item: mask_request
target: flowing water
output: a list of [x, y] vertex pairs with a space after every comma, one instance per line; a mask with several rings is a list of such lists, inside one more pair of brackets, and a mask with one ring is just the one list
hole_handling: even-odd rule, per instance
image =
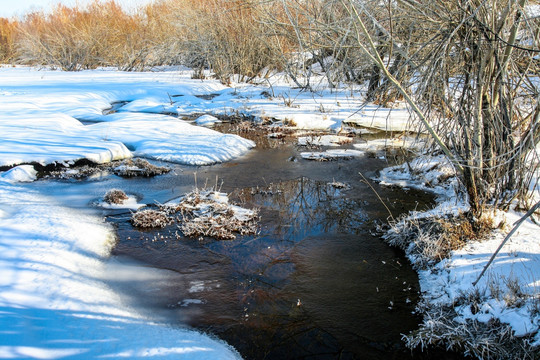
[[131, 226], [129, 211], [104, 210], [103, 214], [117, 228], [118, 240], [109, 264], [110, 272], [117, 275], [109, 284], [124, 296], [125, 302], [155, 320], [167, 322], [174, 326], [190, 326], [214, 335], [234, 346], [245, 359], [399, 359], [456, 358], [449, 354], [413, 354], [403, 346], [401, 335], [417, 328], [420, 320], [414, 313], [419, 294], [418, 278], [401, 252], [386, 245], [375, 230], [389, 218], [414, 209], [426, 209], [433, 199], [424, 193], [381, 187], [370, 180], [379, 169], [389, 165], [389, 157], [379, 154], [346, 160], [315, 162], [302, 159], [298, 153], [305, 150], [286, 140], [272, 140], [263, 135], [254, 133], [258, 146], [246, 155], [231, 162], [205, 167], [174, 166], [171, 173], [151, 178], [122, 179], [105, 173], [95, 181], [69, 182], [54, 187], [68, 203], [82, 193], [96, 201], [109, 189], [115, 187], [136, 195], [142, 203], [163, 203], [190, 191], [195, 187], [217, 186], [240, 206], [260, 209], [260, 233], [255, 236], [238, 236], [235, 240], [221, 241], [210, 239], [176, 238], [177, 226], [144, 232]]
[[301, 150], [291, 142], [255, 135], [259, 146], [247, 155], [232, 162], [206, 167], [177, 167], [174, 174], [151, 180], [149, 186], [159, 193], [160, 189], [169, 189], [171, 198], [191, 190], [195, 186], [217, 186], [241, 206], [260, 209], [260, 233], [256, 236], [241, 236], [231, 241], [219, 241], [211, 239], [176, 239], [177, 227], [142, 232], [129, 225], [129, 217], [118, 213], [109, 218], [118, 227], [119, 241], [114, 251], [115, 255], [136, 260], [148, 266], [169, 270], [172, 274], [166, 282], [155, 285], [153, 289], [138, 289], [143, 294], [132, 298], [136, 306], [148, 309], [163, 321], [186, 324], [217, 336], [232, 345], [247, 359], [370, 359], [411, 358], [411, 353], [403, 347], [400, 335], [418, 327], [419, 319], [413, 312], [419, 295], [417, 276], [401, 252], [386, 245], [375, 231], [378, 224], [386, 222], [390, 215], [388, 209], [395, 216], [409, 210], [426, 208], [431, 202], [431, 197], [419, 192], [383, 188], [372, 182], [366, 183], [380, 169], [388, 165], [388, 157], [368, 156], [355, 159], [321, 162], [304, 160], [298, 155]]

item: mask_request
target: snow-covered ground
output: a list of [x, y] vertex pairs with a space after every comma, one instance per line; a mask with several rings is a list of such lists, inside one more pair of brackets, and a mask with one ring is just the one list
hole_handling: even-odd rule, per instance
[[[364, 113], [356, 112], [362, 101], [345, 92], [312, 94], [300, 92], [282, 84], [275, 87], [271, 98], [263, 93], [269, 87], [238, 84], [231, 88], [212, 80], [204, 81], [190, 79], [190, 71], [173, 71], [138, 73], [124, 73], [105, 69], [72, 73], [24, 67], [0, 67], [0, 166], [11, 169], [0, 174], [0, 358], [122, 358], [151, 358], [226, 359], [238, 358], [238, 354], [225, 344], [194, 331], [172, 328], [151, 322], [123, 304], [121, 298], [106, 286], [107, 271], [105, 265], [113, 240], [113, 230], [91, 211], [71, 208], [31, 186], [37, 175], [33, 165], [61, 164], [68, 166], [81, 159], [102, 163], [136, 156], [188, 164], [201, 165], [226, 161], [246, 153], [255, 143], [235, 135], [222, 134], [207, 127], [219, 120], [209, 115], [241, 114], [285, 120], [306, 128], [340, 128], [344, 119], [381, 128], [401, 129], [406, 125], [405, 111], [401, 110], [396, 120], [378, 116], [374, 106]], [[194, 123], [178, 119], [177, 115], [203, 115]], [[158, 278], [164, 274], [149, 273], [144, 276]], [[103, 111], [115, 104], [116, 112]]]
[[[464, 323], [468, 320], [474, 320], [486, 324], [495, 319], [510, 325], [516, 337], [533, 335], [532, 346], [540, 346], [540, 243], [538, 239], [540, 227], [529, 218], [523, 223], [504, 246], [487, 271], [477, 284], [473, 285], [488, 262], [512, 227], [524, 214], [511, 211], [504, 213], [497, 211], [493, 216], [494, 226], [498, 227], [490, 238], [480, 241], [471, 241], [462, 248], [451, 252], [450, 257], [426, 269], [419, 270], [419, 278], [425, 304], [431, 307], [446, 306], [454, 306], [456, 324]], [[435, 193], [437, 205], [431, 210], [411, 213], [408, 218], [419, 219], [428, 216], [445, 217], [449, 215], [456, 216], [468, 210], [467, 197], [461, 190], [453, 169], [450, 163], [442, 157], [420, 157], [407, 164], [384, 169], [377, 179], [381, 184], [420, 189]], [[409, 252], [409, 257], [412, 263], [419, 261], [416, 254]]]
[[[254, 143], [235, 135], [222, 134], [209, 128], [220, 119], [202, 115], [242, 114], [260, 119], [271, 118], [306, 129], [328, 129], [339, 132], [347, 122], [366, 127], [396, 131], [410, 129], [406, 108], [386, 109], [363, 105], [363, 99], [351, 90], [321, 90], [314, 93], [300, 91], [280, 80], [270, 86], [239, 84], [227, 87], [214, 80], [194, 80], [187, 70], [139, 73], [125, 73], [109, 70], [99, 70], [70, 73], [21, 67], [0, 67], [0, 165], [5, 168], [21, 164], [70, 164], [84, 158], [99, 163], [137, 156], [188, 164], [200, 165], [226, 161], [247, 153]], [[95, 215], [66, 207], [28, 185], [20, 186], [19, 181], [32, 182], [37, 178], [32, 166], [22, 165], [0, 174], [0, 358], [55, 358], [71, 356], [79, 358], [111, 357], [208, 358], [238, 358], [237, 354], [225, 344], [189, 330], [174, 329], [150, 322], [122, 304], [121, 299], [105, 285], [104, 259], [109, 255], [113, 231]], [[505, 247], [478, 287], [484, 290], [493, 279], [502, 279], [500, 296], [486, 296], [479, 313], [456, 308], [461, 319], [471, 318], [484, 322], [493, 317], [509, 323], [519, 335], [536, 333], [540, 325], [539, 305], [540, 271], [540, 244], [537, 240], [538, 226], [528, 220]], [[434, 302], [452, 303], [458, 293], [473, 290], [472, 283], [518, 214], [508, 213], [505, 219], [508, 226], [491, 239], [480, 243], [471, 243], [434, 267], [419, 274], [425, 298]], [[447, 186], [448, 167], [443, 158], [420, 162], [413, 181], [410, 164], [382, 172], [380, 180], [387, 183], [436, 191], [441, 203], [431, 214], [444, 211], [463, 212], [464, 204], [455, 182]], [[306, 152], [305, 157], [317, 159], [333, 156], [363, 156], [364, 152], [390, 145], [408, 144], [409, 140], [400, 138], [399, 142], [377, 141], [359, 145], [356, 150], [331, 150], [324, 153]], [[518, 303], [504, 300], [515, 279], [526, 299]], [[299, 143], [325, 145], [345, 140], [338, 137], [306, 138]], [[184, 121], [173, 115], [195, 115], [196, 121]], [[103, 112], [116, 102], [114, 113]], [[534, 340], [540, 344], [540, 334]]]
[[[53, 199], [31, 189], [0, 181], [0, 358], [14, 359], [95, 358], [106, 358], [235, 359], [240, 357], [225, 344], [194, 331], [173, 328], [150, 322], [123, 304], [119, 296], [104, 284], [107, 276], [105, 262], [114, 240], [113, 230], [98, 218], [60, 205]], [[163, 274], [147, 273], [158, 281]], [[139, 269], [138, 276], [143, 276], [144, 269]]]

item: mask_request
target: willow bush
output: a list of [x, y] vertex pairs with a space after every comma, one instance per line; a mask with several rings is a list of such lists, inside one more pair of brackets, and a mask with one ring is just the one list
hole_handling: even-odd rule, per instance
[[4, 18], [0, 18], [0, 62], [5, 64], [13, 62], [16, 56], [15, 53], [15, 48], [17, 29], [17, 21], [13, 21]]
[[[368, 99], [386, 103], [399, 96], [406, 99], [425, 130], [429, 132], [438, 150], [443, 151], [455, 165], [468, 192], [473, 213], [478, 213], [487, 202], [504, 208], [515, 198], [526, 199], [538, 165], [538, 154], [534, 151], [540, 138], [538, 81], [539, 19], [528, 15], [527, 7], [533, 3], [526, 0], [410, 0], [394, 1], [316, 0], [309, 2], [298, 0], [275, 0], [289, 15], [290, 30], [302, 51], [331, 57], [331, 66], [326, 67], [327, 76], [344, 77], [349, 68], [362, 69], [367, 75], [360, 81], [368, 81]], [[357, 61], [364, 61], [365, 65], [359, 65]]]

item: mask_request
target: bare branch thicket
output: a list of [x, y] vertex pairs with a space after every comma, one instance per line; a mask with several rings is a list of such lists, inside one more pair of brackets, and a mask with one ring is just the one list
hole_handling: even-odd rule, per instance
[[274, 41], [276, 37], [268, 33], [261, 14], [266, 13], [270, 4], [261, 1], [215, 0], [196, 1], [192, 0], [168, 1], [174, 14], [171, 18], [172, 23], [176, 26], [179, 37], [183, 63], [197, 70], [196, 74], [202, 76], [203, 70], [208, 69], [213, 71], [214, 75], [224, 83], [228, 83], [233, 75], [240, 75], [240, 80], [247, 81], [259, 75], [264, 75], [264, 69], [281, 68], [276, 47], [281, 45]]
[[[438, 133], [443, 135], [444, 142], [451, 148], [463, 167], [463, 179], [469, 194], [473, 211], [479, 211], [484, 203], [493, 201], [497, 205], [504, 207], [516, 196], [525, 199], [529, 188], [529, 181], [539, 163], [529, 158], [539, 139], [538, 106], [538, 89], [531, 82], [534, 53], [519, 48], [518, 38], [531, 37], [538, 25], [524, 21], [523, 10], [528, 1], [495, 0], [489, 1], [432, 1], [421, 11], [428, 12], [430, 19], [422, 22], [430, 31], [436, 30], [437, 40], [423, 48], [421, 61], [424, 65], [419, 72], [416, 97], [437, 127]], [[536, 41], [532, 48], [538, 49], [540, 44]]]
[[7, 64], [14, 61], [15, 57], [16, 41], [18, 22], [15, 20], [11, 20], [4, 18], [0, 18], [0, 63]]
[[[301, 48], [319, 51], [334, 44], [331, 53], [335, 59], [338, 52], [361, 53], [368, 58], [371, 69], [369, 89], [372, 99], [397, 92], [404, 97], [442, 151], [451, 159], [461, 176], [469, 195], [473, 213], [480, 212], [483, 205], [489, 202], [505, 208], [515, 196], [525, 200], [538, 165], [538, 156], [534, 150], [540, 138], [538, 99], [538, 83], [533, 79], [538, 73], [538, 20], [524, 16], [527, 0], [386, 1], [321, 0], [316, 2], [320, 7], [308, 6], [301, 0], [280, 0], [292, 15], [292, 8], [308, 19], [305, 26], [299, 22], [290, 22]], [[322, 17], [322, 9], [328, 10], [337, 17]], [[300, 14], [289, 18], [300, 19]]]

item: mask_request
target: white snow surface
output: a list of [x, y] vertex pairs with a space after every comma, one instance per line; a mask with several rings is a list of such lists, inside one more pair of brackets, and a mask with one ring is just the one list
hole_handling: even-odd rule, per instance
[[48, 198], [29, 188], [0, 182], [0, 289], [0, 358], [15, 359], [52, 359], [70, 357], [79, 359], [118, 358], [140, 359], [145, 358], [174, 359], [238, 359], [239, 355], [225, 344], [194, 331], [170, 327], [150, 322], [122, 303], [118, 295], [105, 285], [106, 273], [104, 260], [108, 255], [114, 240], [112, 229], [96, 217], [55, 204], [54, 198]]
[[[243, 154], [255, 144], [238, 136], [221, 134], [210, 129], [192, 125], [171, 115], [210, 114], [214, 116], [240, 114], [260, 119], [271, 117], [298, 128], [341, 130], [347, 122], [360, 126], [396, 131], [414, 129], [406, 108], [385, 109], [374, 106], [363, 106], [363, 98], [350, 89], [318, 90], [314, 93], [295, 89], [283, 80], [273, 79], [273, 86], [240, 84], [227, 87], [214, 80], [203, 81], [191, 79], [188, 71], [125, 73], [105, 69], [70, 73], [21, 67], [0, 67], [0, 166], [11, 166], [24, 163], [70, 163], [85, 158], [99, 163], [136, 156], [197, 165], [226, 161]], [[125, 307], [118, 296], [105, 285], [104, 260], [109, 253], [112, 239], [111, 229], [94, 216], [56, 204], [53, 198], [48, 198], [17, 182], [33, 181], [35, 174], [30, 166], [20, 166], [0, 175], [0, 358], [56, 358], [65, 357], [88, 358], [142, 358], [231, 359], [239, 356], [225, 344], [192, 331], [175, 329], [152, 323]], [[467, 308], [457, 309], [461, 319], [475, 318], [481, 321], [494, 317], [511, 324], [517, 334], [536, 333], [536, 341], [540, 346], [540, 317], [532, 313], [534, 296], [538, 300], [540, 285], [540, 247], [538, 226], [528, 220], [505, 247], [478, 288], [484, 290], [491, 279], [506, 279], [508, 284], [515, 279], [529, 297], [518, 306], [509, 306], [504, 299], [509, 287], [502, 281], [501, 296], [487, 295], [479, 313], [473, 314]], [[451, 303], [460, 292], [472, 290], [472, 282], [498, 245], [508, 227], [486, 242], [471, 243], [431, 269], [420, 274], [420, 283], [425, 297], [434, 303]], [[438, 206], [424, 216], [467, 210], [466, 197], [452, 178], [452, 167], [443, 157], [420, 160], [382, 171], [379, 180], [384, 183], [433, 191], [438, 197]], [[319, 159], [335, 156], [362, 156], [363, 152], [379, 148], [379, 144], [359, 145], [356, 150], [306, 153], [302, 156]], [[103, 113], [111, 104], [120, 101], [126, 102], [111, 114]], [[508, 213], [506, 222], [511, 225], [521, 214]]]
[[23, 182], [31, 182], [37, 179], [37, 172], [32, 165], [20, 165], [9, 170], [5, 172], [0, 172], [0, 181], [12, 183]]
[[[505, 323], [510, 324], [517, 337], [537, 333], [540, 326], [540, 314], [535, 314], [533, 310], [540, 300], [540, 242], [538, 242], [539, 227], [528, 219], [504, 246], [476, 287], [485, 297], [480, 307], [480, 311], [474, 314], [469, 306], [464, 305], [456, 308], [460, 319], [475, 319], [485, 323], [491, 319], [496, 318]], [[493, 238], [480, 242], [470, 242], [464, 248], [452, 252], [451, 257], [440, 262], [432, 269], [420, 272], [420, 285], [426, 299], [435, 304], [450, 304], [461, 295], [468, 293], [474, 288], [472, 284], [477, 278], [511, 227], [524, 214], [512, 213], [506, 213], [505, 217], [508, 225], [505, 231], [499, 231]], [[515, 298], [513, 289], [517, 283], [522, 298]], [[536, 344], [540, 346], [540, 334], [536, 334]], [[498, 288], [499, 293], [493, 293], [494, 288]]]
[[[36, 172], [32, 165], [20, 165], [0, 174], [0, 358], [23, 359], [52, 359], [69, 357], [80, 359], [110, 358], [207, 359], [240, 359], [236, 351], [224, 343], [192, 330], [176, 328], [153, 322], [124, 304], [121, 297], [105, 284], [110, 277], [107, 258], [114, 240], [114, 230], [92, 212], [69, 208], [42, 194], [30, 184], [18, 185], [35, 180]], [[56, 163], [71, 164], [80, 159], [88, 159], [98, 163], [135, 156], [199, 165], [225, 161], [243, 154], [255, 145], [251, 141], [192, 125], [175, 117], [147, 112], [140, 114], [125, 112], [106, 115], [102, 111], [117, 101], [141, 101], [149, 97], [165, 102], [169, 94], [203, 94], [224, 89], [216, 82], [192, 81], [173, 72], [155, 73], [124, 73], [106, 70], [69, 73], [22, 68], [0, 68], [0, 166], [11, 166], [23, 163], [46, 165]], [[134, 198], [128, 200], [122, 207], [140, 207]]]
[[[491, 238], [483, 241], [471, 241], [464, 248], [452, 252], [449, 258], [441, 261], [433, 267], [419, 272], [420, 285], [425, 301], [432, 306], [451, 305], [461, 296], [478, 290], [482, 297], [478, 312], [471, 311], [471, 307], [467, 304], [454, 308], [459, 316], [454, 320], [461, 321], [472, 319], [487, 323], [490, 319], [497, 319], [511, 326], [516, 336], [535, 335], [533, 342], [534, 346], [540, 346], [540, 313], [534, 310], [540, 306], [540, 243], [538, 239], [540, 228], [528, 218], [504, 246], [477, 285], [473, 287], [473, 283], [478, 277], [506, 235], [523, 214], [510, 211], [506, 213], [497, 212], [494, 216], [496, 223], [507, 224], [501, 229], [496, 231]], [[468, 210], [466, 195], [459, 191], [459, 184], [454, 176], [455, 172], [452, 166], [443, 156], [433, 157], [422, 156], [415, 159], [409, 163], [384, 169], [377, 179], [384, 185], [394, 185], [406, 188], [415, 188], [435, 193], [437, 197], [435, 208], [424, 212], [411, 212], [410, 217], [416, 218], [435, 216], [457, 215]], [[538, 194], [534, 194], [533, 198], [538, 198]], [[414, 256], [408, 256], [414, 262]], [[517, 297], [515, 289], [519, 289]]]
[[[225, 89], [217, 82], [200, 83], [174, 72], [148, 73], [126, 73], [105, 70], [87, 71], [76, 73], [20, 68], [0, 68], [0, 162], [0, 166], [8, 166], [26, 163], [37, 163], [44, 165], [55, 163], [69, 164], [77, 160], [86, 159], [100, 163], [137, 156], [188, 164], [203, 165], [226, 161], [245, 153], [254, 146], [253, 142], [234, 135], [228, 135], [196, 126], [172, 116], [156, 114], [151, 112], [167, 112], [168, 95], [181, 94], [204, 94]], [[107, 115], [102, 112], [118, 101], [130, 101], [141, 106], [144, 113], [121, 112]], [[84, 126], [80, 120], [97, 123]]]

